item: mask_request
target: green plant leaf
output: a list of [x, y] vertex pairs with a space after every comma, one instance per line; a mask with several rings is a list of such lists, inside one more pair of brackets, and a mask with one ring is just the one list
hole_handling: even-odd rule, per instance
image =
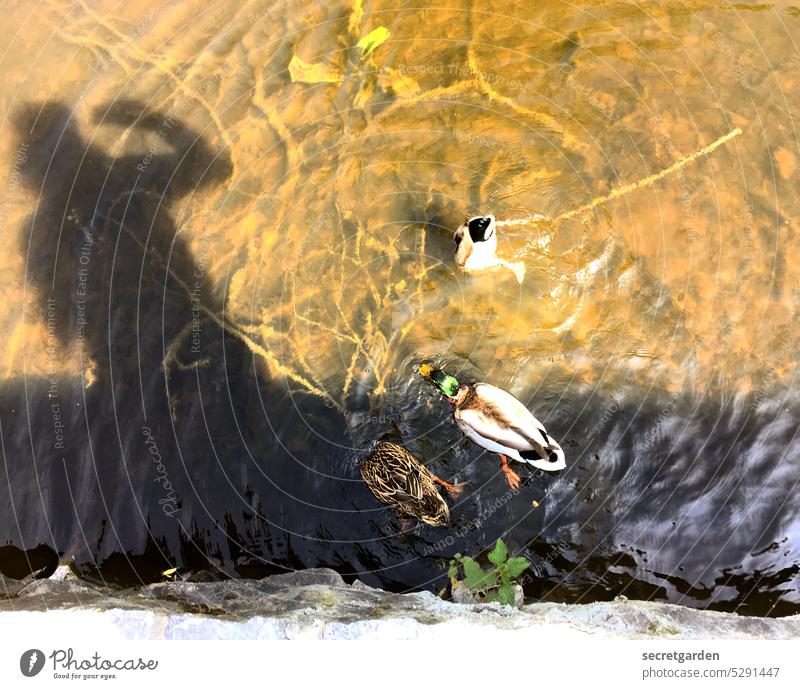
[[461, 559], [464, 571], [464, 583], [468, 586], [476, 588], [480, 586], [480, 582], [483, 576], [483, 571], [479, 564], [470, 557], [466, 556]]
[[380, 26], [375, 29], [359, 40], [357, 46], [362, 49], [361, 58], [362, 60], [369, 56], [373, 51], [389, 38], [390, 34], [389, 30], [385, 26]]
[[508, 605], [514, 605], [514, 587], [510, 585], [502, 585], [497, 592], [497, 599], [501, 604]]
[[525, 557], [511, 557], [505, 564], [505, 571], [509, 578], [516, 578], [530, 566], [530, 562]]
[[502, 539], [498, 539], [494, 549], [487, 555], [490, 562], [499, 567], [501, 565], [506, 561], [508, 554], [507, 546]]
[[457, 566], [454, 564], [449, 567], [448, 572], [448, 577], [453, 578], [457, 576], [457, 572], [458, 572]]
[[462, 561], [464, 569], [464, 584], [473, 589], [480, 589], [496, 585], [496, 572], [489, 570], [484, 570], [476, 561], [469, 557], [464, 557]]

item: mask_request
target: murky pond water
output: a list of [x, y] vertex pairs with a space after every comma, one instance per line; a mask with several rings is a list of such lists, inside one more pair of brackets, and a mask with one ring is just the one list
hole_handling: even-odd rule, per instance
[[[324, 566], [393, 590], [444, 588], [446, 562], [455, 552], [478, 553], [500, 536], [534, 563], [525, 588], [531, 599], [584, 602], [623, 595], [761, 615], [800, 613], [798, 324], [798, 132], [800, 7], [790, 4], [441, 2], [436, 10], [401, 2], [221, 2], [212, 3], [53, 2], [8, 9], [0, 53], [2, 288], [0, 570], [14, 577], [71, 558], [85, 575], [125, 584], [156, 580], [167, 566], [250, 578], [289, 568]], [[567, 450], [568, 470], [552, 476], [534, 472], [519, 492], [509, 493], [496, 460], [465, 440], [449, 417], [449, 408], [413, 371], [422, 359], [445, 363], [464, 380], [487, 380], [523, 399]], [[453, 528], [420, 527], [407, 533], [359, 479], [358, 462], [376, 439], [397, 426], [407, 447], [442, 477], [470, 483], [452, 509]], [[516, 222], [501, 228], [499, 253], [527, 264], [522, 285], [507, 271], [461, 274], [452, 261], [452, 232], [467, 216], [485, 212]], [[382, 25], [389, 39], [364, 57], [357, 41]], [[740, 128], [710, 153], [691, 156]]]

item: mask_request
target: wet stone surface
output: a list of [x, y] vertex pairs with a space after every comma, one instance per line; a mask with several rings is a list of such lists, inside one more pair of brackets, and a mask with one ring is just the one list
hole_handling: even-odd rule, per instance
[[249, 581], [197, 582], [171, 582], [132, 589], [109, 589], [78, 580], [36, 580], [23, 585], [22, 590], [0, 602], [0, 621], [10, 623], [32, 613], [47, 612], [48, 625], [80, 623], [89, 635], [100, 632], [127, 638], [422, 638], [462, 632], [479, 627], [490, 632], [511, 631], [544, 637], [591, 633], [603, 637], [638, 638], [800, 638], [800, 616], [778, 619], [743, 617], [727, 613], [703, 611], [666, 604], [622, 600], [584, 605], [534, 603], [517, 610], [495, 604], [464, 605], [447, 602], [428, 592], [397, 594], [374, 589], [358, 581], [350, 586], [332, 569], [315, 569]]

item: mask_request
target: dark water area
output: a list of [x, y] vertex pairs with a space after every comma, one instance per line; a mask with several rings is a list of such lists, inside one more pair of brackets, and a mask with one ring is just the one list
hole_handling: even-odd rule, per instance
[[[612, 599], [618, 595], [756, 615], [796, 614], [798, 570], [785, 537], [797, 514], [796, 455], [782, 452], [794, 439], [797, 424], [707, 403], [701, 410], [676, 401], [668, 417], [628, 404], [620, 407], [596, 434], [568, 433], [592, 400], [561, 400], [548, 426], [565, 436], [574, 463], [559, 477], [533, 473], [516, 495], [509, 491], [495, 461], [459, 438], [443, 404], [415, 417], [389, 410], [407, 436], [405, 442], [417, 455], [436, 458], [429, 465], [441, 475], [470, 481], [466, 492], [452, 507], [451, 529], [418, 526], [407, 533], [394, 514], [376, 502], [357, 478], [357, 452], [350, 449], [339, 418], [322, 405], [291, 398], [254, 375], [249, 354], [210, 328], [211, 348], [228, 367], [175, 372], [147, 371], [144, 410], [138, 380], [94, 398], [73, 381], [63, 381], [58, 393], [65, 412], [65, 451], [57, 452], [44, 432], [32, 441], [28, 428], [49, 429], [52, 423], [47, 381], [29, 381], [2, 389], [5, 500], [3, 541], [31, 547], [29, 568], [55, 567], [56, 558], [45, 558], [40, 543], [73, 562], [86, 577], [124, 586], [159, 580], [161, 571], [177, 564], [183, 571], [206, 570], [223, 577], [257, 577], [288, 570], [325, 565], [366, 583], [397, 591], [445, 588], [446, 560], [457, 552], [478, 553], [500, 536], [534, 563], [525, 581], [526, 594], [536, 600], [578, 602]], [[10, 577], [25, 574], [19, 546], [0, 549], [0, 569]], [[170, 489], [166, 489], [150, 446], [158, 448]], [[710, 437], [704, 433], [709, 423], [723, 429]], [[785, 469], [774, 470], [773, 456], [781, 456]], [[296, 434], [304, 424], [313, 425], [314, 433]], [[635, 460], [644, 451], [649, 464]]]
[[[606, 14], [649, 50], [659, 70], [583, 11], [547, 2], [516, 32], [474, 8], [442, 9], [433, 19], [392, 7], [379, 16], [395, 37], [455, 29], [469, 48], [430, 42], [427, 66], [413, 62], [415, 40], [388, 42], [386, 64], [365, 72], [357, 56], [310, 50], [350, 23], [367, 31], [346, 12], [287, 4], [248, 21], [269, 38], [258, 42], [241, 18], [207, 26], [199, 39], [140, 20], [125, 29], [139, 52], [117, 53], [97, 38], [110, 66], [97, 72], [115, 86], [108, 95], [95, 83], [88, 106], [66, 85], [62, 98], [29, 98], [9, 106], [1, 136], [8, 150], [25, 152], [16, 170], [25, 213], [4, 215], [8, 274], [0, 320], [8, 330], [0, 388], [0, 574], [48, 576], [62, 560], [88, 579], [126, 587], [162, 580], [162, 571], [177, 566], [180, 576], [255, 577], [310, 567], [331, 567], [349, 579], [395, 591], [446, 589], [448, 560], [456, 553], [479, 555], [501, 538], [533, 564], [522, 580], [529, 600], [585, 603], [623, 596], [761, 616], [800, 614], [800, 396], [797, 391], [795, 200], [776, 202], [764, 170], [769, 167], [782, 200], [794, 186], [794, 153], [744, 133], [741, 157], [687, 167], [678, 184], [651, 197], [649, 186], [614, 213], [600, 206], [585, 221], [542, 222], [534, 241], [509, 229], [500, 246], [529, 262], [524, 286], [502, 273], [467, 276], [452, 266], [452, 232], [471, 211], [558, 218], [619, 184], [651, 174], [755, 116], [749, 108], [774, 91], [749, 52], [752, 99], [741, 100], [739, 74], [724, 72], [717, 90], [725, 117], [701, 122], [714, 135], [684, 140], [685, 123], [661, 81], [685, 75], [689, 106], [703, 113], [708, 101], [680, 57], [660, 71], [659, 55], [671, 55], [673, 34], [649, 33], [652, 17], [604, 6]], [[422, 359], [444, 364], [463, 381], [485, 380], [515, 392], [566, 450], [568, 469], [556, 475], [522, 469], [523, 486], [510, 492], [496, 458], [466, 441], [451, 419], [449, 406], [414, 371]], [[407, 526], [372, 496], [360, 479], [358, 463], [378, 438], [398, 431], [405, 446], [440, 477], [469, 484], [451, 505], [451, 527]], [[689, 51], [712, 48], [726, 61], [747, 39], [732, 17], [678, 3], [664, 20]], [[330, 69], [314, 82], [290, 78], [286, 64], [298, 52]], [[184, 93], [202, 54], [211, 67], [190, 108], [171, 102], [169, 92]], [[616, 91], [587, 66], [607, 60], [630, 79]], [[788, 141], [787, 113], [769, 99], [767, 131]], [[155, 60], [153, 43], [176, 34], [174, 73]], [[310, 38], [286, 38], [312, 14], [317, 26]], [[127, 68], [137, 62], [151, 84], [130, 87]], [[485, 30], [512, 53], [483, 52]], [[648, 164], [610, 168], [608, 153]], [[735, 163], [754, 161], [744, 192]], [[435, 68], [449, 63], [469, 65], [470, 77]], [[792, 72], [789, 59], [775, 67], [781, 77]], [[521, 62], [520, 51], [541, 51]]]

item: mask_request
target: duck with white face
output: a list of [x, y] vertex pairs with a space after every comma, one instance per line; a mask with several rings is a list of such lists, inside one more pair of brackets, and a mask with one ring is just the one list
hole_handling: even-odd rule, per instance
[[496, 256], [497, 246], [497, 225], [494, 215], [468, 217], [462, 226], [457, 229], [454, 235], [455, 249], [455, 259], [458, 265], [468, 271], [479, 271], [500, 266], [505, 266], [513, 272], [520, 283], [524, 280], [525, 267], [522, 262], [512, 263]]

